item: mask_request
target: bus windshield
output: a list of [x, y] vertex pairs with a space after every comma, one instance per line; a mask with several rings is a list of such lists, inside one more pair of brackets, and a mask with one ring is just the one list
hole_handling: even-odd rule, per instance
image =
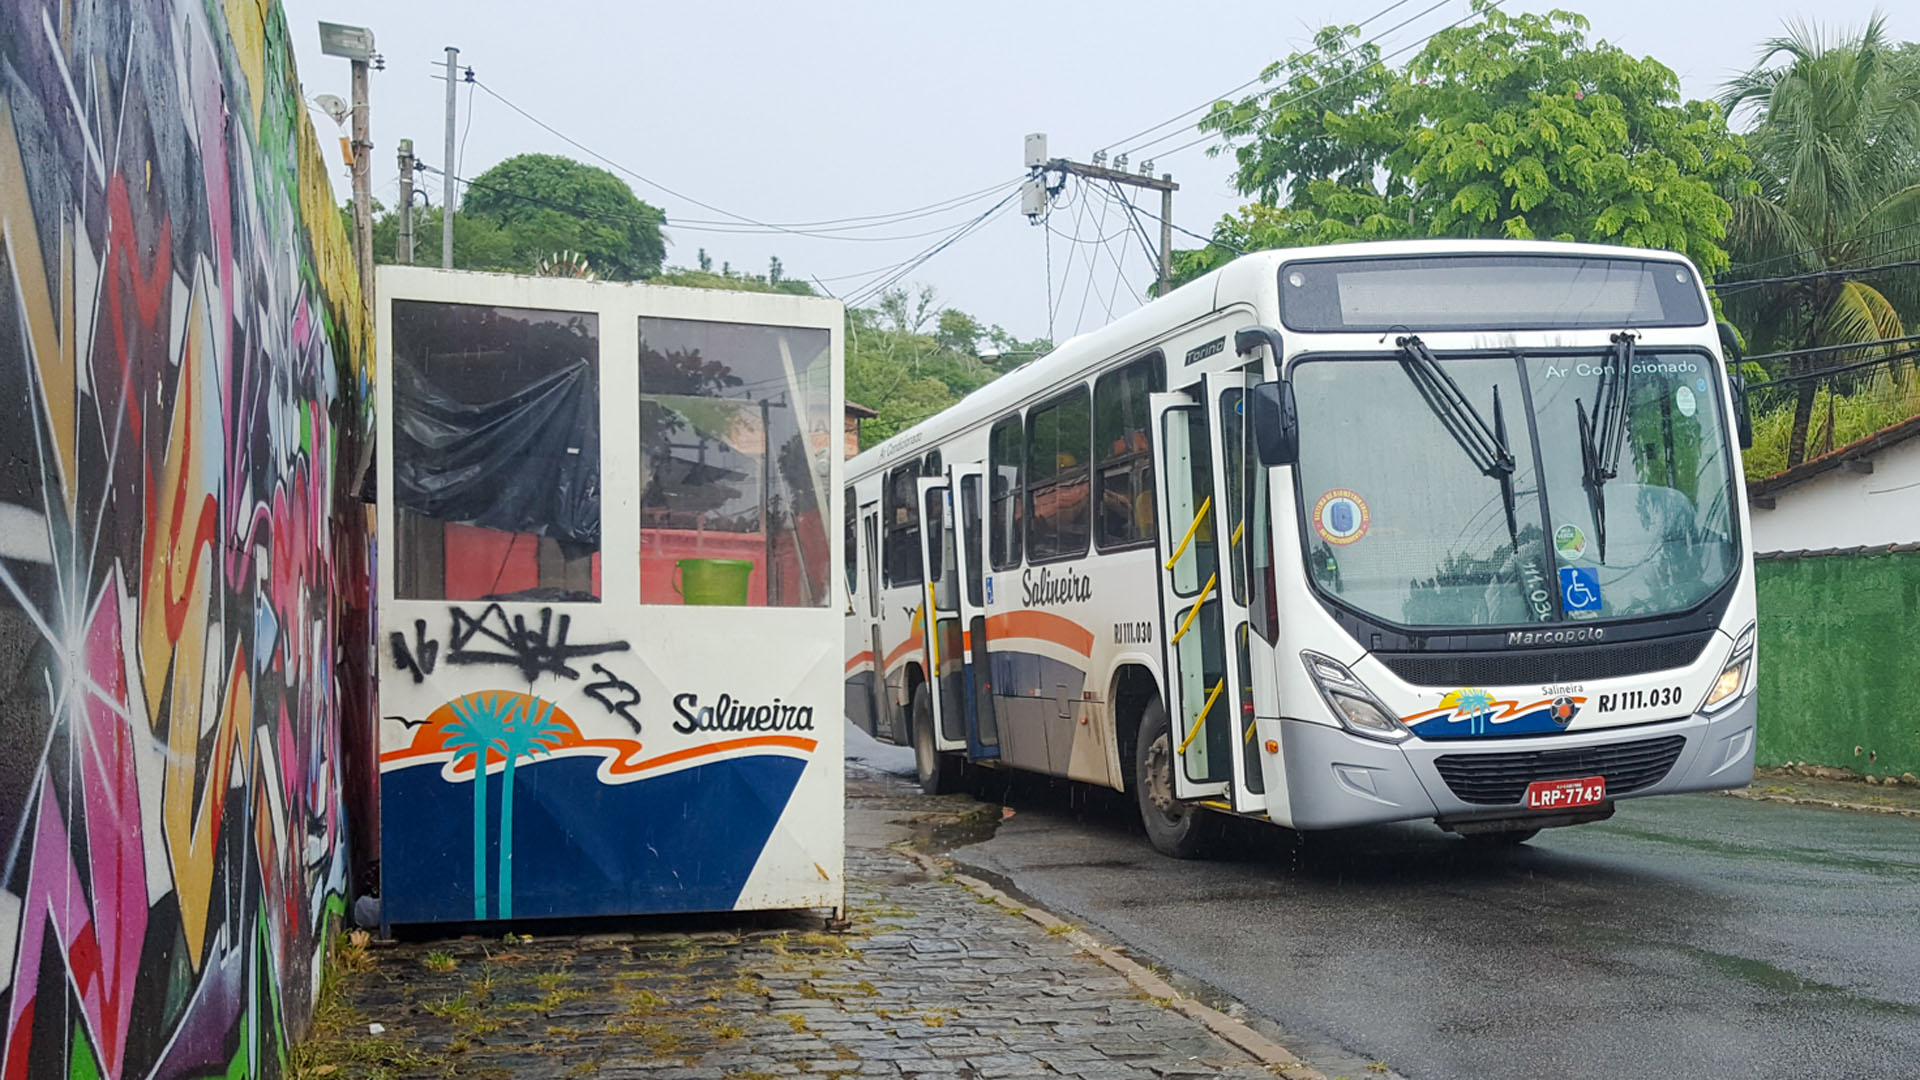
[[1731, 500], [1734, 489], [1716, 361], [1701, 351], [1646, 348], [1633, 353], [1624, 392], [1625, 432], [1615, 476], [1595, 484], [1581, 434], [1583, 413], [1595, 422], [1613, 352], [1439, 356], [1435, 360], [1480, 414], [1498, 417], [1514, 463], [1509, 473], [1485, 469], [1399, 356], [1306, 358], [1292, 369], [1300, 432], [1297, 478], [1309, 575], [1321, 592], [1359, 612], [1404, 627], [1489, 627], [1657, 616], [1691, 609], [1727, 582], [1737, 567]]

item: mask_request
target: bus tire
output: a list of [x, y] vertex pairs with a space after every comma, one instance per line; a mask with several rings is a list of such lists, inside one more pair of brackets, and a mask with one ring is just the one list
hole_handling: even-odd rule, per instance
[[955, 754], [938, 752], [935, 745], [935, 727], [929, 685], [923, 682], [915, 690], [913, 698], [911, 732], [919, 784], [924, 794], [931, 795], [947, 794], [956, 789], [963, 766]]
[[1173, 769], [1175, 758], [1170, 721], [1163, 706], [1156, 697], [1143, 711], [1135, 747], [1134, 788], [1143, 823], [1152, 846], [1163, 854], [1180, 859], [1194, 859], [1203, 855], [1212, 837], [1215, 824], [1202, 807], [1178, 802], [1173, 797]]

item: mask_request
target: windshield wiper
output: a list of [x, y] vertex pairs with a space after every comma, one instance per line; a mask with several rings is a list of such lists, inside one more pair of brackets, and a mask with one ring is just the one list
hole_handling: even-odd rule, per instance
[[1626, 439], [1626, 424], [1631, 370], [1634, 358], [1634, 335], [1629, 330], [1611, 336], [1612, 348], [1611, 361], [1602, 371], [1594, 408], [1590, 415], [1580, 399], [1576, 398], [1583, 471], [1583, 486], [1587, 492], [1594, 526], [1598, 557], [1604, 564], [1606, 543], [1604, 484], [1617, 475], [1619, 458]]
[[1516, 551], [1518, 547], [1513, 480], [1515, 461], [1508, 444], [1504, 413], [1497, 384], [1494, 389], [1494, 423], [1491, 427], [1417, 334], [1395, 339], [1403, 355], [1402, 366], [1437, 419], [1461, 447], [1478, 470], [1499, 481], [1510, 537]]

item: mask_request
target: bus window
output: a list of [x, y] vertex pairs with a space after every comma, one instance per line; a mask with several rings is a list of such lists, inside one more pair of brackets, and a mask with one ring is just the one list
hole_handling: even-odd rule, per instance
[[1086, 386], [1082, 386], [1030, 412], [1028, 420], [1027, 495], [1028, 526], [1028, 557], [1033, 562], [1078, 557], [1086, 553], [1090, 530], [1090, 403]]
[[1022, 466], [1025, 450], [1021, 418], [1017, 414], [998, 421], [991, 430], [988, 474], [990, 478], [990, 534], [991, 564], [995, 570], [1007, 570], [1021, 563], [1023, 529]]
[[918, 586], [921, 582], [922, 570], [915, 480], [919, 469], [918, 463], [910, 461], [888, 472], [884, 501], [885, 531], [884, 561], [886, 581], [889, 586]]
[[1153, 542], [1155, 535], [1153, 464], [1149, 436], [1150, 417], [1148, 395], [1162, 389], [1161, 356], [1155, 354], [1138, 359], [1097, 379], [1094, 389], [1094, 421], [1095, 535], [1095, 542], [1102, 551]]
[[923, 460], [921, 475], [925, 477], [936, 478], [942, 475], [943, 469], [941, 453], [936, 449], [926, 454]]
[[854, 489], [848, 486], [843, 493], [844, 503], [844, 555], [846, 579], [846, 586], [850, 596], [857, 594], [858, 568], [857, 525], [857, 512]]

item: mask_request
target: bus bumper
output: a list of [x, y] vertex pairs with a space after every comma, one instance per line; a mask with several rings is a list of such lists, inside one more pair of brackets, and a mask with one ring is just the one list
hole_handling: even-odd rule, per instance
[[[1714, 716], [1697, 714], [1674, 721], [1548, 736], [1502, 739], [1413, 740], [1394, 745], [1366, 739], [1327, 725], [1283, 719], [1284, 756], [1293, 828], [1308, 830], [1427, 818], [1458, 821], [1482, 818], [1551, 817], [1551, 812], [1528, 812], [1524, 793], [1526, 780], [1570, 778], [1602, 773], [1606, 769], [1550, 763], [1536, 776], [1490, 756], [1590, 749], [1597, 754], [1632, 752], [1640, 766], [1640, 780], [1658, 766], [1645, 766], [1657, 740], [1683, 739], [1669, 767], [1655, 779], [1621, 792], [1608, 791], [1609, 799], [1744, 787], [1753, 777], [1757, 694], [1748, 693], [1739, 703]], [[1521, 779], [1513, 801], [1486, 802], [1464, 800], [1442, 772], [1443, 760], [1449, 774], [1466, 789], [1461, 777], [1484, 778], [1492, 768]], [[1484, 786], [1476, 797], [1486, 799]]]

